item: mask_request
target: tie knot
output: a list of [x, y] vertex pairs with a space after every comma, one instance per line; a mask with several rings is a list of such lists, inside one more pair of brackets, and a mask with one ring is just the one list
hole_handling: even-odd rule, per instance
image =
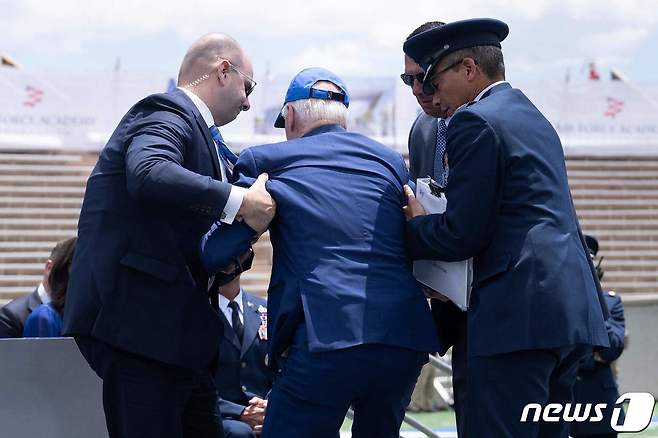
[[219, 130], [217, 126], [213, 125], [209, 127], [209, 128], [211, 135], [216, 142], [219, 143], [223, 143], [223, 139]]
[[443, 132], [447, 131], [447, 125], [445, 119], [439, 119], [438, 123], [438, 127], [441, 132]]
[[239, 304], [235, 301], [230, 301], [228, 305], [228, 307], [232, 309], [235, 312], [239, 312]]

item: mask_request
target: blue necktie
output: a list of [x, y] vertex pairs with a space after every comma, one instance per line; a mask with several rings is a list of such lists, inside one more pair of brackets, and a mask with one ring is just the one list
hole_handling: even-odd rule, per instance
[[444, 187], [446, 186], [447, 178], [443, 163], [444, 156], [446, 149], [446, 138], [447, 126], [444, 119], [439, 119], [438, 122], [437, 136], [435, 157], [434, 166], [434, 180], [439, 183]]
[[224, 142], [220, 132], [218, 128], [214, 125], [209, 128], [212, 137], [216, 144], [218, 155], [223, 161], [225, 165], [228, 179], [230, 180], [233, 167], [238, 160], [238, 156], [231, 151]]

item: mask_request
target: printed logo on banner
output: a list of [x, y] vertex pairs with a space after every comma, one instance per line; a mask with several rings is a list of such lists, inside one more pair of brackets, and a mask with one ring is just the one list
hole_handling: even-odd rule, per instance
[[34, 87], [30, 85], [26, 85], [26, 96], [23, 102], [23, 106], [27, 107], [34, 108], [36, 104], [42, 102], [44, 95], [44, 90]]
[[608, 107], [604, 114], [605, 117], [613, 118], [623, 110], [624, 105], [624, 101], [619, 100], [608, 96], [607, 101]]

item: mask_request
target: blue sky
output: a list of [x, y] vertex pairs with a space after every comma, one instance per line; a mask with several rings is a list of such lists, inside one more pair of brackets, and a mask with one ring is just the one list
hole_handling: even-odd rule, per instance
[[464, 0], [457, 2], [419, 0], [390, 2], [363, 0], [316, 2], [292, 0], [280, 1], [231, 1], [185, 0], [176, 6], [160, 0], [75, 1], [71, 0], [0, 0], [0, 53], [8, 54], [34, 74], [51, 74], [112, 71], [118, 57], [122, 71], [176, 74], [181, 59], [188, 45], [200, 35], [214, 31], [226, 32], [238, 39], [253, 60], [256, 79], [266, 74], [291, 75], [307, 66], [322, 65], [342, 75], [392, 77], [403, 70], [401, 44], [406, 35], [423, 22], [433, 20], [450, 21], [467, 18], [490, 16], [506, 21], [510, 26], [510, 36], [503, 44], [509, 80], [535, 80], [561, 78], [569, 71], [572, 79], [586, 78], [586, 64], [594, 60], [603, 77], [613, 66], [634, 82], [658, 82], [658, 0]]

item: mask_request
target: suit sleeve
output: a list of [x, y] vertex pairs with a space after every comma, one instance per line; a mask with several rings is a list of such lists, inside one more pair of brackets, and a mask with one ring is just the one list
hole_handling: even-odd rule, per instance
[[0, 308], [0, 338], [15, 338], [22, 337], [22, 331], [18, 322], [15, 315], [5, 307]]
[[[207, 233], [203, 236], [200, 246], [200, 254], [202, 263], [207, 272], [212, 274], [221, 270], [250, 248], [252, 240], [256, 237], [256, 232], [244, 222], [235, 221], [231, 224], [215, 222]], [[236, 185], [248, 187], [256, 180], [252, 175], [258, 175], [252, 153], [248, 149], [242, 152], [234, 168], [234, 172], [236, 179]]]
[[504, 174], [504, 160], [499, 139], [492, 127], [484, 120], [472, 112], [464, 110], [455, 115], [448, 128], [447, 151], [450, 168], [446, 196], [448, 200], [446, 213], [416, 217], [407, 223], [407, 243], [410, 256], [415, 259], [435, 259], [447, 261], [465, 260], [479, 253], [489, 242], [493, 232], [502, 194]]
[[142, 200], [185, 209], [191, 209], [219, 219], [230, 194], [231, 185], [214, 179], [212, 177], [198, 174], [184, 167], [186, 148], [206, 148], [205, 144], [191, 144], [191, 139], [194, 137], [191, 126], [178, 115], [170, 111], [162, 110], [148, 113], [132, 122], [126, 133], [131, 139], [125, 157], [127, 189], [131, 195]]
[[610, 309], [610, 318], [605, 322], [610, 344], [610, 347], [602, 349], [598, 352], [600, 357], [607, 363], [610, 363], [619, 358], [624, 349], [625, 329], [625, 321], [623, 305], [620, 296], [615, 296], [616, 299], [613, 306]]
[[218, 401], [218, 406], [221, 417], [224, 418], [239, 420], [242, 413], [246, 407], [246, 406], [236, 403], [227, 400], [220, 397]]

